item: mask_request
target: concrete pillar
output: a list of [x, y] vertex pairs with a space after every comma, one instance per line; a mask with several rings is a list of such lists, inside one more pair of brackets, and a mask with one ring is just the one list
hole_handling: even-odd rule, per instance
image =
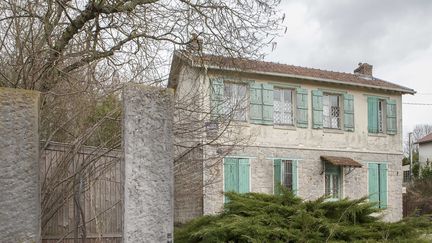
[[123, 150], [124, 154], [123, 173], [124, 192], [123, 239], [124, 243], [147, 242], [171, 242], [173, 234], [173, 135], [172, 129], [173, 125], [173, 92], [169, 90], [146, 86], [132, 84], [126, 86], [123, 91]]
[[39, 139], [38, 135], [39, 107], [39, 93], [34, 91], [23, 90], [4, 88], [0, 87], [0, 242], [40, 242], [41, 238], [40, 209], [39, 168]]

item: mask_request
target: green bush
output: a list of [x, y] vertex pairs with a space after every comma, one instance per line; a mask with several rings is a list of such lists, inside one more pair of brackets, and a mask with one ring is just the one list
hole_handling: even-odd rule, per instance
[[225, 205], [223, 212], [218, 215], [201, 217], [175, 229], [175, 242], [290, 242], [410, 242], [429, 242], [425, 237], [431, 227], [431, 220], [426, 216], [413, 219], [409, 218], [396, 223], [381, 222], [380, 218], [372, 215], [381, 213], [373, 203], [368, 203], [366, 198], [355, 200], [344, 199], [337, 201], [325, 201], [325, 197], [314, 201], [303, 201], [288, 191], [284, 191], [281, 195], [271, 195], [255, 193], [240, 194], [234, 193], [225, 193], [229, 200]]

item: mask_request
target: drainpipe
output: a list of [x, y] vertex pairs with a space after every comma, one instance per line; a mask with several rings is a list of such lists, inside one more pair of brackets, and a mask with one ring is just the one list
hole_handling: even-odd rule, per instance
[[410, 181], [412, 181], [413, 177], [413, 160], [412, 143], [412, 134], [414, 133], [410, 132], [409, 135], [409, 153], [410, 169]]

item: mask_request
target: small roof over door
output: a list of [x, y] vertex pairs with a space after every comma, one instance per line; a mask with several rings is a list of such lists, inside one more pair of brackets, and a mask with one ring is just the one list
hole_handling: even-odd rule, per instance
[[356, 167], [362, 167], [362, 165], [358, 162], [352, 159], [347, 157], [329, 156], [322, 156], [319, 158], [324, 161], [334, 165], [337, 166]]

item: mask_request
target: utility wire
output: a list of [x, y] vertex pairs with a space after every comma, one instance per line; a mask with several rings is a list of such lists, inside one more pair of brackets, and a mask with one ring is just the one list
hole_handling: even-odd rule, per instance
[[413, 105], [428, 106], [432, 106], [432, 103], [415, 103], [409, 102], [405, 102], [401, 104], [408, 105]]

